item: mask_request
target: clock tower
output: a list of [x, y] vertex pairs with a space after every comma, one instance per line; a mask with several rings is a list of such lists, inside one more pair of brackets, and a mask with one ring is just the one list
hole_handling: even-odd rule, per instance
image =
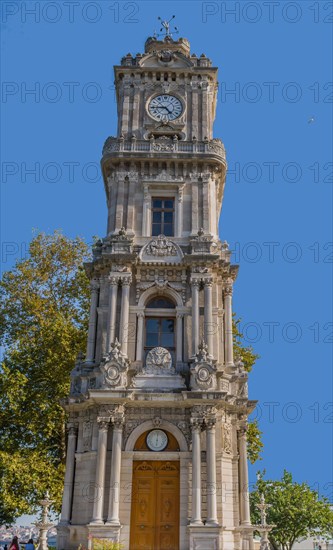
[[71, 375], [71, 391], [63, 405], [68, 414], [68, 437], [66, 471], [61, 518], [58, 528], [58, 550], [76, 549], [80, 543], [90, 548], [93, 537], [122, 542], [124, 550], [201, 550], [226, 549], [252, 550], [253, 542], [248, 493], [247, 444], [247, 417], [256, 404], [248, 399], [246, 373], [240, 359], [233, 356], [232, 295], [238, 267], [230, 263], [231, 251], [218, 235], [218, 222], [222, 204], [226, 172], [225, 150], [222, 141], [213, 137], [217, 92], [217, 70], [203, 53], [200, 57], [190, 52], [190, 44], [185, 38], [173, 39], [167, 22], [162, 22], [166, 36], [147, 38], [143, 54], [127, 54], [115, 68], [118, 115], [117, 135], [105, 141], [101, 162], [108, 208], [107, 235], [93, 246], [93, 260], [85, 266], [91, 285], [90, 318], [86, 356], [79, 356]]

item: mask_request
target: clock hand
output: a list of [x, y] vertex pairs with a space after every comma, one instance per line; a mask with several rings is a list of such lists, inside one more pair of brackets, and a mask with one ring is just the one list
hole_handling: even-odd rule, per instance
[[167, 110], [168, 113], [171, 114], [171, 111], [165, 106], [161, 105], [160, 104], [159, 109], [162, 108], [166, 110]]

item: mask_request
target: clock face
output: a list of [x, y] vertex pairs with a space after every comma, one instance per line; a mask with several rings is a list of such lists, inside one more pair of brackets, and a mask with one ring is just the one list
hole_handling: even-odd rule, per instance
[[156, 429], [157, 430], [152, 430], [147, 436], [146, 441], [148, 448], [153, 451], [161, 451], [165, 449], [168, 444], [168, 437], [166, 433], [164, 431]]
[[181, 101], [177, 97], [170, 95], [159, 95], [151, 99], [148, 106], [148, 111], [151, 117], [158, 121], [166, 122], [174, 120], [180, 116], [183, 111], [183, 107]]

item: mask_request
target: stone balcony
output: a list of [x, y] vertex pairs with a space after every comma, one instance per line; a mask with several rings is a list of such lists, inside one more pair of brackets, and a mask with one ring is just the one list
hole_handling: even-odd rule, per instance
[[179, 140], [177, 136], [171, 137], [164, 135], [155, 139], [151, 138], [148, 140], [133, 138], [129, 139], [113, 137], [108, 137], [103, 147], [102, 158], [102, 162], [114, 158], [140, 158], [141, 155], [144, 158], [156, 158], [156, 154], [160, 154], [162, 158], [180, 158], [183, 160], [192, 159], [194, 154], [197, 160], [214, 160], [220, 164], [226, 165], [226, 158], [224, 145], [221, 140], [217, 139], [198, 141], [194, 139], [190, 141]]

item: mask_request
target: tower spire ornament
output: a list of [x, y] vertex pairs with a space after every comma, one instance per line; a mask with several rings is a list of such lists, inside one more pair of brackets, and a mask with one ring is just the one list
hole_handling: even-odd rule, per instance
[[174, 26], [174, 30], [170, 33], [170, 24], [173, 19], [175, 19], [175, 15], [174, 15], [168, 20], [164, 20], [160, 17], [158, 17], [158, 20], [161, 21], [162, 28], [161, 26], [160, 31], [161, 34], [156, 35], [156, 32], [155, 34], [155, 38], [162, 36], [166, 39], [172, 39], [173, 35], [179, 33], [178, 27]]

